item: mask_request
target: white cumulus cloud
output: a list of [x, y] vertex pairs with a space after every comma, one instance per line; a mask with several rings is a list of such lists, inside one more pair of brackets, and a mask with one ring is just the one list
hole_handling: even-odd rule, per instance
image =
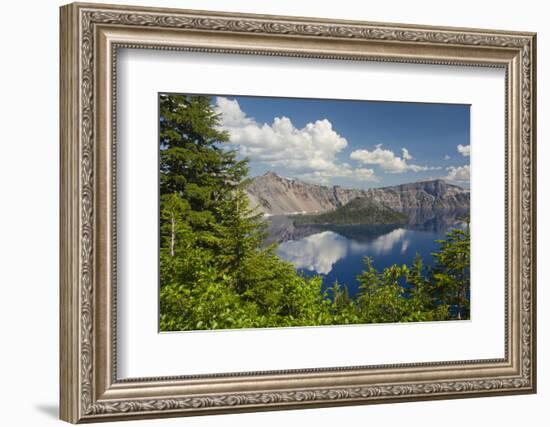
[[451, 156], [449, 155], [445, 155], [444, 158], [444, 160], [450, 160], [451, 158]]
[[461, 182], [470, 182], [470, 165], [465, 165], [463, 166], [459, 166], [457, 167], [451, 166], [447, 168], [448, 173], [445, 179], [450, 181]]
[[412, 160], [413, 158], [410, 154], [408, 150], [406, 148], [402, 148], [402, 156], [404, 160]]
[[374, 150], [369, 150], [365, 149], [355, 150], [349, 155], [351, 159], [367, 165], [379, 165], [383, 171], [390, 173], [403, 173], [409, 171], [416, 172], [441, 169], [441, 167], [432, 167], [406, 163], [413, 158], [405, 147], [402, 150], [402, 157], [397, 156], [392, 150], [382, 148], [382, 144], [376, 145]]
[[344, 178], [355, 181], [369, 181], [374, 182], [378, 181], [378, 177], [376, 177], [374, 172], [372, 169], [364, 168], [352, 168], [347, 162], [340, 165], [335, 165], [334, 169], [326, 170], [319, 170], [303, 173], [299, 173], [296, 177], [309, 181], [317, 182], [323, 184], [327, 184], [330, 182], [330, 178]]
[[348, 146], [347, 140], [336, 132], [329, 120], [323, 119], [308, 123], [302, 128], [297, 128], [288, 117], [275, 117], [271, 124], [259, 123], [242, 111], [237, 100], [232, 100], [222, 97], [217, 97], [215, 109], [221, 116], [221, 127], [229, 132], [230, 138], [230, 143], [237, 147], [241, 155], [249, 158], [254, 161], [264, 162], [272, 167], [285, 167], [292, 171], [298, 176], [324, 182], [331, 178], [338, 177], [344, 177], [362, 181], [376, 181], [374, 170], [365, 168], [353, 169], [350, 164], [338, 162], [337, 155]]
[[465, 145], [459, 144], [457, 147], [457, 151], [461, 154], [466, 157], [469, 157], [470, 155], [470, 145]]

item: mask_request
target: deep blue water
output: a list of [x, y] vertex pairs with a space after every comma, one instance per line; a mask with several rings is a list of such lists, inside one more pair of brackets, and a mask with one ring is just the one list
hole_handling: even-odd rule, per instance
[[368, 226], [364, 225], [348, 226], [336, 226], [303, 232], [303, 236], [298, 232], [296, 238], [280, 242], [277, 253], [280, 257], [293, 263], [296, 269], [308, 275], [321, 274], [324, 278], [324, 287], [330, 287], [337, 279], [340, 284], [347, 284], [351, 296], [358, 292], [358, 283], [356, 278], [364, 269], [363, 257], [368, 256], [373, 259], [374, 267], [379, 271], [393, 264], [412, 264], [417, 253], [421, 255], [425, 265], [433, 265], [432, 253], [440, 249], [436, 240], [445, 238], [446, 233], [452, 228], [461, 227], [460, 223], [451, 221], [435, 224], [421, 224], [402, 226]]

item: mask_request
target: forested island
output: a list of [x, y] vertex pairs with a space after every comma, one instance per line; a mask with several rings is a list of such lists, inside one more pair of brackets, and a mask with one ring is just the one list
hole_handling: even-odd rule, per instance
[[[419, 255], [411, 265], [393, 265], [380, 271], [376, 270], [376, 260], [365, 258], [363, 271], [357, 279], [360, 283], [359, 292], [351, 296], [345, 283], [324, 283], [321, 274], [310, 277], [301, 273], [277, 255], [277, 243], [267, 244], [264, 213], [250, 202], [250, 184], [248, 161], [237, 157], [237, 153], [224, 145], [230, 136], [220, 128], [220, 122], [209, 97], [160, 94], [160, 331], [333, 325], [393, 322], [437, 321], [469, 318], [469, 277], [470, 237], [469, 226], [453, 229], [439, 242], [440, 250], [433, 254], [433, 263], [429, 268]], [[320, 224], [329, 222], [342, 224], [369, 223], [406, 223], [408, 217], [390, 206], [354, 197], [329, 212], [303, 216], [298, 220]]]
[[405, 214], [398, 212], [382, 204], [367, 198], [358, 197], [350, 201], [342, 206], [330, 211], [317, 214], [307, 214], [294, 216], [294, 222], [297, 224], [309, 224], [324, 225], [328, 224], [335, 225], [347, 225], [366, 224], [370, 225], [379, 224], [408, 224], [408, 218]]

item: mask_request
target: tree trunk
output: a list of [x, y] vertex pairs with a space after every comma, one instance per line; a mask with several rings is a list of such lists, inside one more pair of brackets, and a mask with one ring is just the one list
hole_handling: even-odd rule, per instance
[[175, 219], [173, 214], [172, 213], [171, 220], [171, 236], [170, 249], [170, 253], [172, 257], [174, 256], [175, 236]]
[[458, 320], [462, 320], [461, 315], [461, 288], [460, 286], [457, 292], [457, 314]]

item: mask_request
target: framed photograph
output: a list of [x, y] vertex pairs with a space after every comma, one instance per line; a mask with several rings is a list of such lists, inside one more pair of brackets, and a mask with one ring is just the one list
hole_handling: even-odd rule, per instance
[[536, 392], [536, 329], [535, 34], [529, 33], [89, 4], [72, 4], [61, 7], [61, 215], [60, 352], [61, 418], [71, 423], [528, 393]]

